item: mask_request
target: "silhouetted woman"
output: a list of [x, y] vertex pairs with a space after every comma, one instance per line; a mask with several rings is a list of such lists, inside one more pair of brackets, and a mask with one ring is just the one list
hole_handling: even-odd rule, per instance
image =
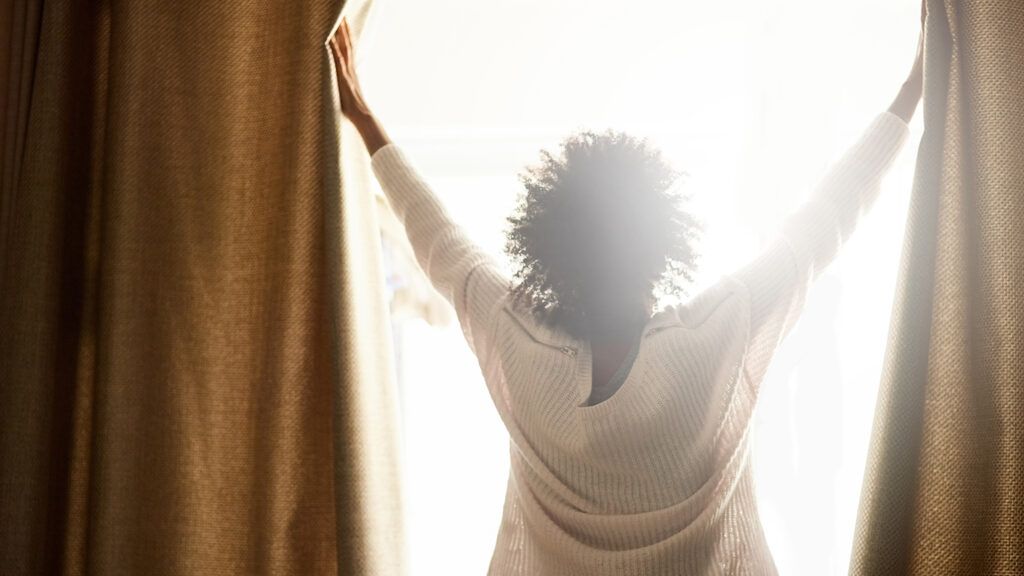
[[656, 309], [657, 293], [678, 293], [694, 274], [697, 222], [680, 205], [672, 184], [679, 175], [648, 142], [616, 132], [574, 134], [523, 176], [525, 192], [510, 223], [507, 251], [519, 265], [514, 279], [505, 277], [493, 257], [477, 247], [453, 220], [399, 146], [390, 141], [359, 90], [349, 29], [344, 21], [332, 43], [343, 112], [360, 132], [371, 156], [372, 168], [397, 216], [402, 221], [417, 260], [435, 288], [453, 305], [467, 342], [478, 359], [489, 393], [510, 435], [510, 474], [503, 514], [489, 575], [629, 575], [776, 574], [758, 517], [749, 462], [749, 431], [758, 389], [774, 351], [799, 314], [809, 284], [833, 258], [878, 193], [881, 180], [902, 146], [921, 93], [921, 47], [911, 72], [889, 109], [876, 117], [857, 142], [831, 168], [805, 204], [787, 218], [776, 239], [758, 257], [681, 305]]

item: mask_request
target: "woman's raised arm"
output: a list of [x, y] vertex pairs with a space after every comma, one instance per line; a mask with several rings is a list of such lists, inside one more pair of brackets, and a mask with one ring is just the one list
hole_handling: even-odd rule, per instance
[[862, 216], [875, 202], [883, 179], [902, 147], [909, 132], [907, 124], [913, 115], [921, 96], [922, 47], [919, 41], [918, 54], [911, 71], [888, 110], [878, 115], [858, 139], [832, 166], [816, 186], [810, 198], [787, 218], [776, 240], [760, 255], [730, 276], [743, 285], [749, 304], [749, 327], [746, 363], [747, 379], [757, 387], [777, 346], [799, 316], [809, 285], [835, 257], [842, 244], [850, 237]]
[[497, 261], [473, 242], [463, 228], [454, 221], [432, 189], [400, 147], [391, 141], [363, 98], [354, 66], [354, 51], [347, 22], [343, 19], [338, 31], [330, 42], [338, 79], [342, 110], [360, 133], [371, 157], [371, 166], [392, 209], [404, 228], [417, 261], [433, 286], [454, 308], [466, 340], [482, 365], [486, 363], [492, 346], [491, 337], [493, 326], [502, 300], [510, 288], [510, 282], [500, 271]]

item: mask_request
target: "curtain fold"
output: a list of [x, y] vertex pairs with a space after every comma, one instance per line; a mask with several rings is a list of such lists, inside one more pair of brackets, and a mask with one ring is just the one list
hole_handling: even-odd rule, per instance
[[853, 575], [1018, 575], [1024, 573], [1024, 381], [1024, 115], [1024, 7], [1018, 0], [979, 2], [929, 0], [926, 33], [924, 131], [916, 173], [888, 344], [850, 569]]
[[[342, 0], [190, 3], [153, 1], [51, 2], [12, 2], [0, 9], [0, 103], [3, 107], [0, 189], [0, 565], [4, 574], [400, 574], [404, 570], [395, 389], [376, 224], [365, 149], [340, 116], [332, 62], [325, 42], [342, 9]], [[371, 4], [364, 1], [345, 8], [358, 35]]]

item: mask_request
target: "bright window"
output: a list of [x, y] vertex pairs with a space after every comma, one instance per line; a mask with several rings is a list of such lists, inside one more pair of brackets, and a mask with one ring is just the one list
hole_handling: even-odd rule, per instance
[[[701, 286], [752, 257], [783, 216], [799, 204], [828, 166], [892, 99], [911, 64], [917, 39], [919, 6], [914, 1], [746, 0], [724, 3], [699, 2], [522, 0], [379, 0], [357, 55], [365, 94], [391, 135], [409, 154], [453, 214], [483, 246], [503, 258], [505, 220], [519, 191], [516, 173], [574, 129], [611, 127], [650, 137], [687, 173], [698, 213], [707, 222]], [[755, 433], [754, 462], [762, 520], [780, 572], [789, 575], [846, 574], [886, 337], [920, 125], [918, 116], [908, 145], [885, 184], [881, 198], [841, 255], [812, 289], [801, 321], [779, 351], [762, 392]], [[411, 321], [400, 329], [410, 554], [414, 574], [485, 574], [496, 536], [508, 471], [508, 439], [457, 325], [441, 330]]]

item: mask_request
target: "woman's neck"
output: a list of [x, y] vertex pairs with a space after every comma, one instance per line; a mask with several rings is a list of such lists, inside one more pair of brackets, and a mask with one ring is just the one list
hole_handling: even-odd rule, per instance
[[640, 313], [611, 315], [605, 315], [591, 318], [588, 332], [591, 341], [601, 343], [616, 343], [636, 337], [646, 323], [650, 315], [645, 312]]

